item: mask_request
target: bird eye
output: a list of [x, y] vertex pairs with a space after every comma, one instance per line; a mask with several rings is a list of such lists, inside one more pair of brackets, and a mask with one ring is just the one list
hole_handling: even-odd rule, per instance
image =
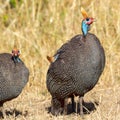
[[20, 50], [18, 50], [19, 55], [20, 54]]
[[89, 21], [89, 18], [86, 18], [86, 21]]

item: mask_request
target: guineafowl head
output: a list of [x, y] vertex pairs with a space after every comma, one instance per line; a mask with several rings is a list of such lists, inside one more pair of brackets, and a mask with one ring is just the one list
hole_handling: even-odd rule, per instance
[[87, 12], [82, 8], [81, 7], [81, 12], [84, 18], [82, 21], [82, 25], [81, 26], [83, 34], [83, 36], [86, 36], [88, 32], [90, 29], [90, 25], [94, 22], [94, 18], [88, 16]]
[[20, 62], [20, 57], [19, 59], [20, 53], [21, 52], [17, 49], [15, 47], [12, 51], [12, 58], [15, 63], [18, 62]]

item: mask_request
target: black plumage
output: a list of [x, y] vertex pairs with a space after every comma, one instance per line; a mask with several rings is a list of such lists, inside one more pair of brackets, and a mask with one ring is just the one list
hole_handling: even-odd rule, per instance
[[103, 48], [100, 43], [100, 42], [97, 37], [93, 34], [88, 33], [85, 37], [82, 35], [78, 35], [74, 37], [69, 41], [62, 46], [57, 52], [54, 57], [55, 58], [54, 62], [51, 63], [47, 73], [47, 82], [46, 80], [48, 90], [50, 93], [52, 97], [52, 108], [51, 110], [52, 114], [56, 115], [60, 114], [63, 110], [64, 106], [64, 101], [65, 99], [74, 95], [77, 95], [81, 97], [85, 95], [84, 94], [91, 90], [96, 84], [104, 68], [105, 64], [105, 56]]
[[12, 58], [12, 55], [8, 53], [3, 53], [1, 54], [0, 55], [0, 106], [2, 107], [4, 102], [11, 100], [17, 97], [21, 92], [24, 87], [28, 81], [29, 75], [29, 71], [28, 69], [22, 61], [21, 59], [20, 62], [17, 62], [15, 63]]

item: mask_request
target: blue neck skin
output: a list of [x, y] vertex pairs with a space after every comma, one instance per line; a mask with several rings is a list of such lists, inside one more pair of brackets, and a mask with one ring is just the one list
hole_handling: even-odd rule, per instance
[[82, 22], [82, 27], [81, 25], [82, 29], [82, 31], [84, 38], [86, 36], [90, 28], [90, 25], [86, 24], [84, 20]]
[[17, 63], [21, 62], [20, 58], [19, 57], [15, 57], [14, 55], [13, 60], [16, 64]]

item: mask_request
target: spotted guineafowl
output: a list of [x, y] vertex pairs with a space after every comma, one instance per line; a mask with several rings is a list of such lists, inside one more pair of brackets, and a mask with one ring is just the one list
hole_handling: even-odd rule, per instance
[[103, 71], [105, 64], [105, 56], [103, 48], [101, 45], [99, 40], [94, 34], [88, 33], [91, 24], [93, 23], [94, 19], [88, 16], [86, 12], [83, 8], [81, 8], [81, 12], [84, 17], [84, 18], [82, 22], [82, 30], [83, 34], [81, 35], [77, 35], [74, 37], [69, 41], [63, 45], [61, 47], [54, 56], [54, 60], [50, 65], [47, 74], [47, 81], [46, 79], [47, 88], [50, 93], [52, 97], [52, 102], [51, 113], [54, 115], [58, 115], [62, 113], [64, 108], [65, 100], [65, 99], [74, 95], [79, 96], [80, 108], [80, 113], [82, 116], [83, 112], [82, 99], [84, 95], [94, 87], [98, 81], [100, 76]]
[[15, 49], [13, 51], [12, 49], [12, 54], [6, 53], [4, 53], [0, 54], [0, 106], [2, 110], [3, 108], [4, 101], [5, 102], [11, 100], [17, 97], [21, 92], [24, 87], [28, 81], [29, 75], [29, 71], [28, 69], [19, 57], [20, 53], [19, 50]]

